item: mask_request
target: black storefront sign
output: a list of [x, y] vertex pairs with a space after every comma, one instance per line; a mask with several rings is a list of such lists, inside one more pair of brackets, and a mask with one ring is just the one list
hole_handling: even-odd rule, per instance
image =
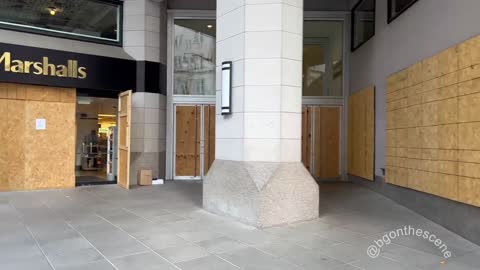
[[0, 81], [5, 82], [20, 83], [84, 89], [91, 91], [98, 91], [119, 92], [127, 90], [135, 90], [137, 81], [137, 62], [133, 60], [114, 58], [62, 51], [39, 48], [4, 43], [0, 43]]

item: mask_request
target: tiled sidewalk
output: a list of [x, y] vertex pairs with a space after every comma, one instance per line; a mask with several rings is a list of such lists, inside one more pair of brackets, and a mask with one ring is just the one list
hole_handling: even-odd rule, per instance
[[[127, 192], [115, 186], [84, 187], [68, 190], [0, 193], [0, 270], [82, 269], [97, 270], [101, 269], [138, 270], [174, 269], [197, 270], [249, 269], [267, 270], [291, 269], [355, 269], [386, 270], [407, 269], [480, 270], [480, 248], [470, 242], [379, 195], [364, 188], [351, 184], [329, 184], [321, 186], [321, 218], [310, 222], [260, 230], [208, 213], [201, 209], [201, 183], [169, 182], [161, 186], [135, 188]], [[382, 248], [379, 258], [372, 259], [367, 256], [367, 248], [385, 233], [410, 225], [433, 233], [446, 244], [453, 255], [452, 259], [445, 261], [437, 247], [421, 237], [403, 236], [394, 240], [392, 244]]]

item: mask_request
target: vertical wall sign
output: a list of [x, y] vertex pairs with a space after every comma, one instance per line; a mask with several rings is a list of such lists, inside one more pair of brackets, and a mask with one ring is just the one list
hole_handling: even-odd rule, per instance
[[222, 65], [222, 78], [221, 99], [221, 114], [223, 115], [227, 115], [232, 113], [231, 105], [232, 101], [232, 63], [233, 62], [229, 61], [227, 62], [223, 62]]

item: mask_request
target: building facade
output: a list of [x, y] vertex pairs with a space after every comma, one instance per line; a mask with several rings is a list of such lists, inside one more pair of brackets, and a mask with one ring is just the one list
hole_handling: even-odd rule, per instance
[[[476, 114], [480, 57], [476, 13], [480, 4], [473, 0], [369, 1], [294, 0], [290, 1], [218, 0], [187, 1], [179, 0], [84, 0], [80, 1], [35, 1], [18, 5], [15, 1], [2, 1], [0, 15], [0, 123], [2, 132], [0, 155], [0, 191], [60, 188], [70, 188], [87, 183], [118, 183], [126, 188], [137, 185], [137, 171], [150, 168], [154, 178], [178, 181], [203, 179], [203, 204], [208, 211], [232, 216], [246, 223], [262, 227], [315, 218], [318, 214], [318, 181], [357, 182], [375, 190], [476, 243], [480, 243], [480, 189]], [[231, 87], [224, 87], [221, 67], [231, 62]], [[222, 114], [222, 95], [230, 91], [229, 114]]]

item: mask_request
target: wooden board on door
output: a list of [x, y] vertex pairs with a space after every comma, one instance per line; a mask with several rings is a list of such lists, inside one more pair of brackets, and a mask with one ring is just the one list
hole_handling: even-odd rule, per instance
[[130, 89], [129, 91], [123, 92], [119, 95], [118, 118], [118, 149], [118, 154], [117, 183], [122, 187], [129, 190], [130, 184], [130, 141], [131, 107], [131, 100], [132, 92]]
[[175, 176], [198, 176], [200, 173], [200, 135], [198, 131], [200, 126], [200, 106], [193, 105], [191, 106], [176, 106], [176, 134], [175, 157]]
[[206, 105], [203, 107], [204, 113], [204, 176], [208, 173], [210, 167], [215, 159], [215, 124], [216, 118], [215, 109], [215, 105]]
[[314, 127], [315, 129], [314, 134], [314, 169], [313, 176], [320, 179], [332, 179], [340, 176], [340, 107], [316, 107], [313, 109], [314, 117]]

